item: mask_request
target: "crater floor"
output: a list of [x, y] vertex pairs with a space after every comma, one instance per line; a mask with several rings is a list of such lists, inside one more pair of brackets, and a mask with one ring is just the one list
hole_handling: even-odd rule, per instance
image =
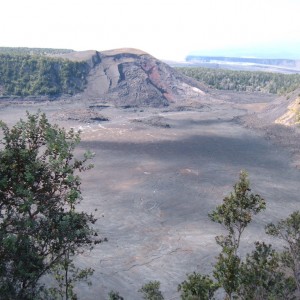
[[[33, 112], [39, 109], [47, 114], [50, 120], [67, 128], [72, 127], [82, 130], [82, 142], [78, 150], [79, 156], [85, 148], [95, 152], [94, 168], [82, 175], [83, 200], [81, 206], [87, 211], [94, 212], [98, 219], [97, 226], [102, 235], [108, 238], [108, 242], [98, 246], [91, 252], [87, 252], [78, 259], [78, 264], [95, 268], [91, 287], [81, 286], [79, 293], [83, 299], [106, 299], [110, 290], [118, 291], [126, 299], [141, 299], [137, 289], [150, 280], [157, 280], [161, 282], [161, 289], [167, 299], [179, 299], [176, 286], [185, 279], [187, 273], [195, 271], [210, 273], [218, 249], [214, 237], [222, 232], [221, 227], [211, 222], [207, 216], [231, 190], [241, 168], [248, 171], [253, 192], [261, 194], [267, 201], [267, 210], [258, 216], [246, 232], [242, 241], [243, 249], [248, 251], [252, 247], [253, 241], [265, 238], [264, 225], [271, 221], [277, 221], [299, 208], [299, 190], [300, 172], [294, 167], [293, 158], [287, 147], [283, 147], [271, 140], [265, 138], [264, 132], [244, 127], [238, 119], [258, 112], [273, 99], [266, 97], [248, 97], [241, 95], [234, 98], [230, 95], [197, 103], [191, 107], [175, 107], [159, 109], [149, 108], [117, 108], [84, 101], [80, 103], [69, 101], [17, 104], [0, 103], [0, 118], [11, 125], [24, 116], [26, 110]], [[68, 118], [68, 112], [89, 110], [91, 106], [110, 120], [101, 122]]]

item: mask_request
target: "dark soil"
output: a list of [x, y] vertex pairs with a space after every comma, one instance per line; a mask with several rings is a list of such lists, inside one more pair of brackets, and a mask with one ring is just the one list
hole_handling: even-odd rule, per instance
[[[269, 222], [284, 218], [299, 207], [299, 190], [300, 172], [295, 166], [296, 157], [291, 154], [299, 149], [299, 139], [291, 138], [291, 129], [273, 127], [267, 130], [260, 114], [274, 99], [254, 94], [216, 94], [192, 107], [184, 104], [164, 112], [165, 108], [119, 109], [112, 106], [105, 108], [105, 115], [110, 121], [89, 123], [84, 118], [61, 118], [62, 114], [70, 112], [84, 116], [98, 105], [95, 101], [77, 101], [44, 102], [39, 105], [30, 103], [3, 105], [0, 110], [0, 118], [12, 125], [28, 111], [35, 111], [39, 108], [47, 113], [50, 120], [67, 128], [71, 127], [82, 130], [82, 142], [78, 151], [79, 156], [88, 148], [95, 153], [94, 168], [82, 175], [83, 200], [81, 208], [96, 214], [98, 218], [97, 226], [102, 236], [108, 237], [108, 242], [98, 246], [91, 252], [86, 253], [78, 259], [78, 264], [95, 268], [91, 287], [81, 286], [79, 293], [82, 299], [106, 299], [109, 290], [117, 290], [126, 299], [141, 299], [137, 289], [150, 280], [159, 280], [166, 299], [178, 299], [177, 286], [192, 271], [207, 273], [211, 272], [214, 259], [219, 249], [214, 240], [215, 236], [222, 233], [222, 227], [212, 223], [207, 216], [232, 189], [240, 171], [245, 168], [249, 173], [253, 192], [261, 194], [267, 200], [267, 210], [258, 216], [246, 232], [242, 241], [242, 251], [251, 249], [253, 241], [265, 239], [264, 226]], [[170, 126], [151, 126], [158, 121]], [[275, 142], [279, 134], [286, 142]], [[131, 122], [135, 119], [142, 122]]]

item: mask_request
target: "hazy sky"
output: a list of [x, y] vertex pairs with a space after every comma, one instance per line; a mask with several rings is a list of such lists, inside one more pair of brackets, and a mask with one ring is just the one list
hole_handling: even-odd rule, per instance
[[55, 48], [70, 48], [76, 50], [85, 50], [89, 49], [104, 50], [126, 47], [138, 48], [162, 59], [182, 59], [189, 53], [196, 50], [208, 50], [222, 48], [243, 48], [262, 44], [266, 45], [275, 43], [283, 48], [292, 41], [300, 42], [300, 0], [131, 0], [1, 0], [0, 33], [0, 46], [46, 47]]

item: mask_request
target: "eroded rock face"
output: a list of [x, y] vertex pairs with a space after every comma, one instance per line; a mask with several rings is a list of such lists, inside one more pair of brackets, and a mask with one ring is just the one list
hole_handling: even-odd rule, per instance
[[299, 125], [300, 107], [300, 97], [296, 95], [296, 99], [294, 96], [287, 107], [286, 112], [278, 118], [275, 121], [276, 124], [282, 124], [280, 125], [290, 126]]
[[[182, 75], [166, 64], [156, 59], [147, 53], [134, 49], [118, 49], [114, 50], [101, 52], [89, 52], [91, 57], [87, 58], [86, 54], [82, 56], [84, 60], [88, 61], [91, 68], [86, 89], [83, 95], [91, 99], [99, 99], [108, 101], [118, 105], [147, 106], [152, 106], [156, 107], [165, 106], [175, 103], [184, 99], [202, 96], [205, 96], [205, 87], [196, 81]], [[75, 56], [78, 60], [79, 55]]]

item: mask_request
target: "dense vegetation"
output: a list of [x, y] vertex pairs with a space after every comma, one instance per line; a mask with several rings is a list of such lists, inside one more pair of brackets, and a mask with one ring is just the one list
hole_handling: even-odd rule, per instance
[[285, 74], [264, 72], [238, 71], [219, 69], [214, 69], [198, 67], [181, 67], [176, 69], [188, 76], [205, 83], [211, 87], [222, 90], [244, 91], [255, 92], [257, 91], [267, 93], [282, 94], [290, 92], [300, 87], [300, 74]]
[[47, 55], [64, 54], [69, 53], [74, 51], [75, 50], [68, 49], [64, 49], [44, 48], [36, 48], [18, 47], [0, 47], [0, 54], [22, 55]]
[[[3, 123], [0, 124], [2, 138], [0, 152], [0, 299], [10, 300], [53, 299], [77, 299], [73, 288], [75, 282], [85, 280], [94, 272], [91, 268], [79, 269], [74, 265], [73, 260], [74, 255], [91, 248], [102, 241], [92, 226], [96, 221], [93, 215], [78, 210], [77, 207], [82, 198], [80, 187], [81, 183], [78, 173], [93, 167], [86, 162], [91, 158], [91, 153], [85, 153], [83, 159], [79, 159], [74, 156], [74, 150], [79, 141], [79, 134], [72, 130], [67, 131], [49, 123], [44, 114], [38, 114], [28, 115], [27, 121], [21, 120], [11, 128]], [[45, 286], [41, 279], [46, 274], [53, 277], [53, 285]]]
[[86, 84], [86, 80], [89, 70], [88, 64], [84, 62], [75, 62], [58, 58], [53, 58], [41, 55], [30, 55], [22, 53], [23, 54], [0, 54], [0, 95], [3, 96], [37, 96], [41, 95], [58, 96], [63, 94], [72, 95], [77, 93], [83, 90]]

